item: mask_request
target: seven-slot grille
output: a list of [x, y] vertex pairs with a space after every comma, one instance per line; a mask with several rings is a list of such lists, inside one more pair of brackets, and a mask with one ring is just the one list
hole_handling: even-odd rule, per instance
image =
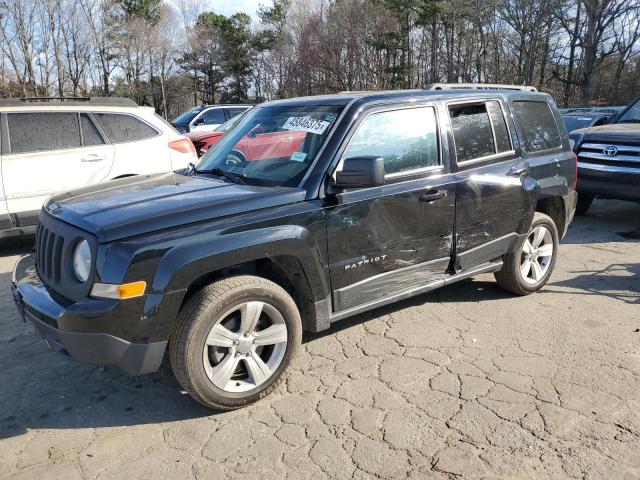
[[[37, 272], [42, 282], [52, 291], [67, 300], [76, 301], [88, 297], [93, 282], [93, 278], [86, 282], [80, 282], [73, 271], [73, 257], [75, 248], [83, 240], [88, 240], [93, 258], [95, 258], [97, 245], [95, 237], [82, 230], [59, 219], [43, 211], [40, 215], [40, 220], [36, 233], [36, 245], [35, 252]], [[94, 271], [92, 266], [91, 276]]]
[[43, 282], [51, 286], [59, 285], [61, 283], [62, 269], [62, 257], [65, 241], [64, 237], [56, 234], [41, 223], [38, 226], [36, 234], [36, 263], [38, 274]]
[[615, 144], [585, 143], [580, 146], [578, 154], [579, 166], [583, 168], [602, 171], [608, 171], [621, 173], [640, 174], [640, 146]]

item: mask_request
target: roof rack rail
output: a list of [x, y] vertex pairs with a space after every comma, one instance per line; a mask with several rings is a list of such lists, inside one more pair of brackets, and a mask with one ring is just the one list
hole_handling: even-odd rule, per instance
[[538, 91], [534, 86], [524, 86], [503, 84], [461, 83], [435, 83], [427, 86], [424, 90], [443, 90], [464, 89], [487, 90], [513, 90], [534, 92]]
[[93, 105], [112, 106], [137, 106], [137, 104], [131, 99], [123, 97], [25, 97], [21, 98], [4, 98], [0, 99], [0, 105], [5, 106], [12, 106], [23, 105], [29, 103], [65, 103], [69, 104], [76, 103], [85, 103]]

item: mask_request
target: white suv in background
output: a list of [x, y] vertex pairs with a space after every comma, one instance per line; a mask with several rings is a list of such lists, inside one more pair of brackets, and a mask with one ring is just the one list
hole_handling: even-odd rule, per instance
[[134, 175], [164, 172], [185, 168], [198, 159], [191, 141], [179, 134], [149, 107], [140, 107], [131, 100], [120, 98], [85, 98], [78, 99], [0, 99], [0, 163], [1, 167], [0, 200], [0, 238], [34, 232], [40, 209], [46, 199], [53, 194], [110, 180]]
[[171, 121], [171, 125], [180, 133], [199, 132], [209, 132], [213, 131], [219, 126], [231, 119], [243, 113], [253, 105], [205, 105], [194, 107], [184, 112]]

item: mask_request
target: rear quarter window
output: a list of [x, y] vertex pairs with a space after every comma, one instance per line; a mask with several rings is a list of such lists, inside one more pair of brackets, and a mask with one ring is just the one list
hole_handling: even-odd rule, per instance
[[143, 140], [157, 136], [158, 132], [153, 128], [134, 116], [126, 114], [94, 113], [94, 115], [101, 125], [112, 143], [120, 143]]
[[557, 148], [561, 147], [561, 139], [558, 127], [552, 112], [548, 104], [543, 101], [513, 101], [515, 116], [523, 132], [522, 146], [526, 152], [533, 153]]

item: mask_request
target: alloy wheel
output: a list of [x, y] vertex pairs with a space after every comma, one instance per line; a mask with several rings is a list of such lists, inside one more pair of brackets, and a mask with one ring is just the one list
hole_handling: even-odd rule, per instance
[[286, 352], [288, 333], [284, 318], [276, 308], [268, 303], [259, 301], [250, 301], [241, 304], [223, 314], [209, 331], [203, 351], [203, 365], [209, 380], [217, 387], [227, 392], [235, 393], [248, 391], [258, 387], [267, 381], [276, 371], [282, 362]]
[[548, 271], [552, 262], [554, 251], [554, 246], [552, 233], [543, 225], [539, 225], [532, 230], [525, 241], [522, 249], [520, 267], [522, 276], [525, 282], [533, 285], [538, 283], [544, 278]]

